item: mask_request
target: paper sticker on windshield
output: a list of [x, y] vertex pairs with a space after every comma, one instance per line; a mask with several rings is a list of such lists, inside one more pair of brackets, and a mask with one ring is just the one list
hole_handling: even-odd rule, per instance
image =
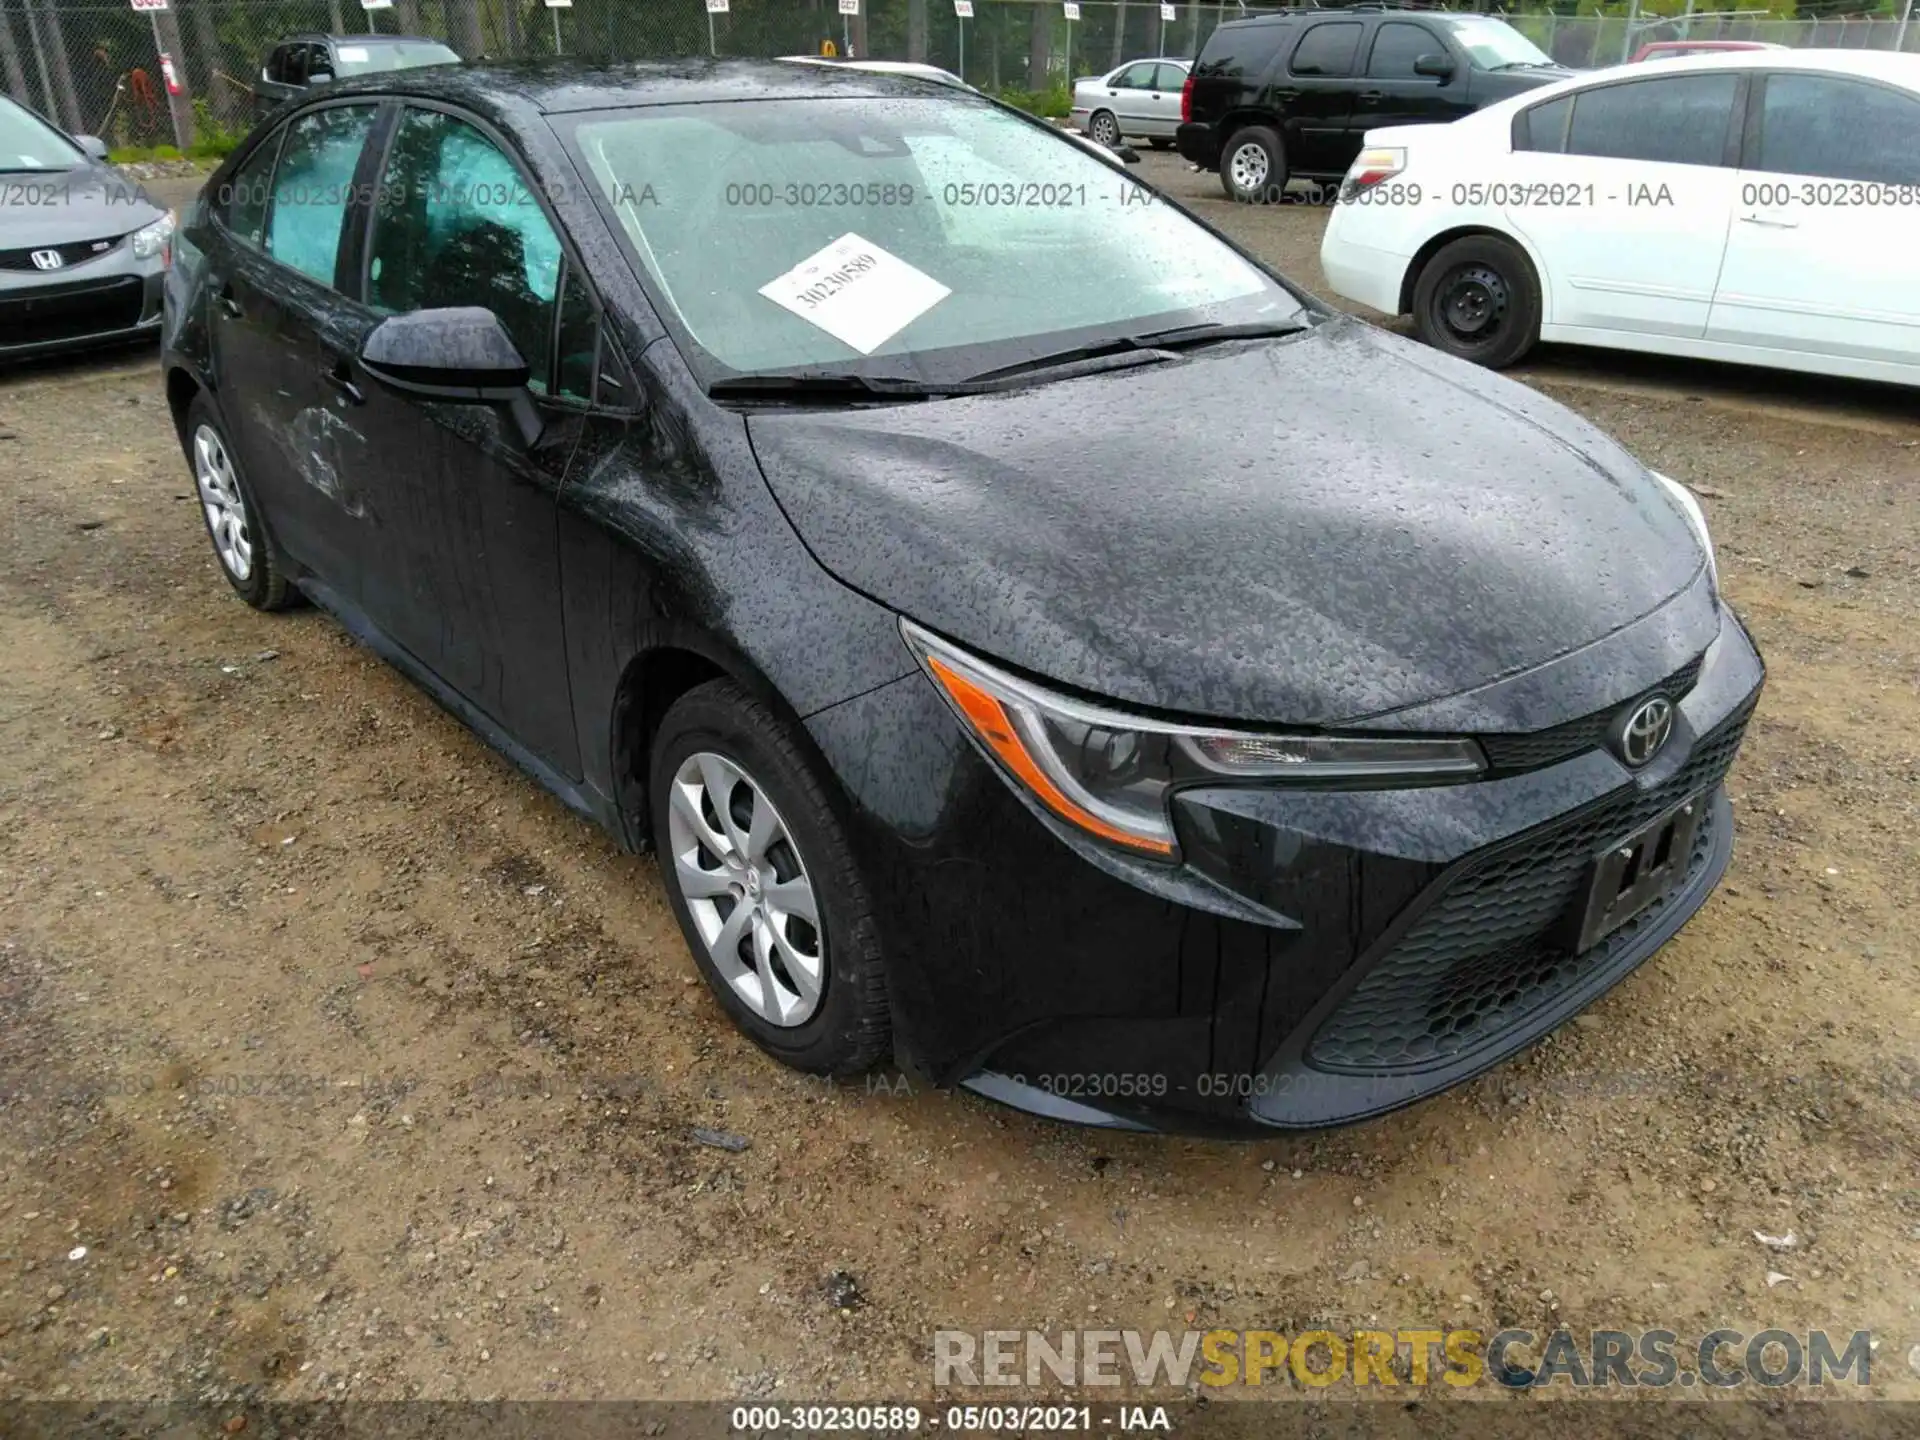
[[761, 288], [758, 292], [838, 339], [862, 355], [869, 354], [953, 292], [949, 288], [903, 260], [850, 232]]
[[364, 47], [358, 47], [344, 46], [339, 48], [338, 53], [340, 60], [344, 63], [366, 63], [369, 58], [369, 51]]

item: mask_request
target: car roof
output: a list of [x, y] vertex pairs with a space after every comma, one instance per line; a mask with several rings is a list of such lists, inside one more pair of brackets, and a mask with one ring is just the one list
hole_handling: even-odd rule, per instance
[[284, 37], [269, 48], [276, 48], [281, 44], [299, 42], [328, 41], [336, 44], [355, 45], [376, 45], [401, 43], [440, 45], [447, 48], [446, 42], [429, 36], [387, 34], [383, 33], [359, 34], [312, 32], [298, 32]]
[[[558, 114], [707, 102], [735, 102], [772, 99], [928, 97], [930, 82], [917, 76], [878, 72], [842, 64], [795, 64], [775, 59], [706, 59], [612, 62], [552, 59], [404, 69], [338, 80], [325, 89], [329, 97], [353, 94], [407, 95], [460, 105], [507, 124], [527, 112]], [[939, 89], [963, 104], [974, 96], [944, 84]]]

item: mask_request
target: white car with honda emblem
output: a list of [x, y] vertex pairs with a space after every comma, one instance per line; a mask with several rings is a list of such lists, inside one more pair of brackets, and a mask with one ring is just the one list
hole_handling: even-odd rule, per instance
[[1532, 91], [1449, 124], [1370, 130], [1322, 238], [1321, 262], [1334, 292], [1391, 315], [1411, 315], [1423, 341], [1463, 358], [1498, 368], [1515, 362], [1540, 340], [1637, 350], [1920, 386], [1920, 77], [1920, 56], [1851, 50], [1728, 52], [1611, 69]]

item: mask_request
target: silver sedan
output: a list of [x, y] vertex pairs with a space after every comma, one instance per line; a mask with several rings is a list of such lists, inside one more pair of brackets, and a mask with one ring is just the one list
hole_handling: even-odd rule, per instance
[[1181, 119], [1182, 94], [1191, 62], [1182, 58], [1152, 58], [1129, 62], [1103, 76], [1082, 78], [1075, 83], [1070, 120], [1074, 126], [1103, 145], [1116, 145], [1125, 137], [1146, 138], [1157, 148], [1169, 147]]

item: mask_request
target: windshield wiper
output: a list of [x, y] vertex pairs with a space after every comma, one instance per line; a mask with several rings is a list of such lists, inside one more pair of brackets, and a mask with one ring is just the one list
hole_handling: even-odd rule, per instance
[[791, 399], [860, 401], [878, 399], [920, 399], [952, 393], [953, 389], [906, 377], [872, 376], [849, 372], [825, 371], [737, 375], [716, 380], [706, 390], [713, 399], [782, 400]]
[[1297, 333], [1312, 322], [1303, 319], [1226, 324], [1205, 322], [1118, 337], [1052, 352], [969, 377], [969, 382], [977, 384], [1114, 357], [1135, 358], [1135, 363], [1151, 363], [1169, 358], [1168, 352], [1235, 340], [1283, 336]]
[[1506, 62], [1491, 68], [1496, 71], [1501, 71], [1519, 68], [1526, 68], [1530, 69], [1543, 68], [1563, 69], [1557, 62], [1549, 61], [1528, 62], [1524, 61]]

